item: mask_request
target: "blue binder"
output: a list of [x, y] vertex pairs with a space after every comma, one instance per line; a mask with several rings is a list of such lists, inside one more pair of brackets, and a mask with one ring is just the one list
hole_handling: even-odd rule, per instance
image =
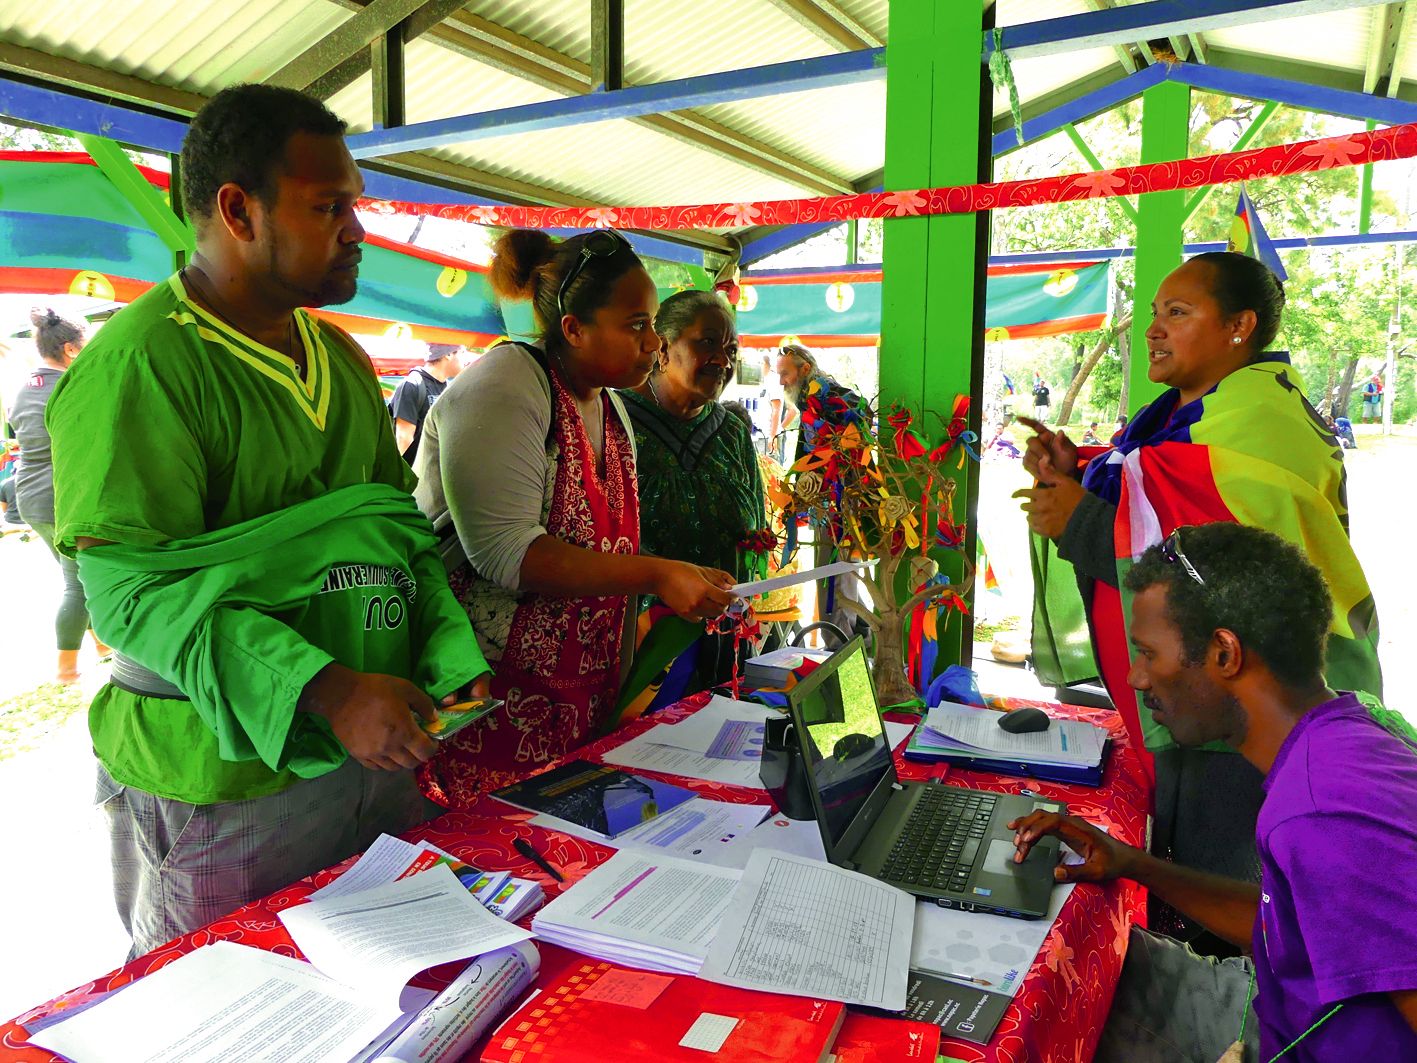
[[917, 727], [903, 753], [905, 758], [914, 761], [936, 763], [941, 761], [971, 770], [1032, 778], [1047, 781], [1099, 787], [1112, 744], [1110, 738], [1104, 743], [1101, 757], [1097, 765], [1080, 767], [1051, 764], [1037, 764], [1012, 760], [991, 759], [952, 752], [944, 752], [938, 747], [919, 743], [918, 735], [921, 728]]

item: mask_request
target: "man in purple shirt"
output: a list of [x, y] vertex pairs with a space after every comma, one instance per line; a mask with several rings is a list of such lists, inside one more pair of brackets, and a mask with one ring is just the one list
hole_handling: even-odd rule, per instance
[[1417, 1060], [1417, 732], [1372, 700], [1326, 688], [1321, 673], [1333, 605], [1322, 577], [1297, 549], [1267, 532], [1231, 523], [1183, 528], [1142, 556], [1126, 579], [1135, 596], [1129, 630], [1134, 652], [1129, 682], [1182, 746], [1224, 739], [1265, 774], [1265, 798], [1256, 827], [1263, 876], [1258, 887], [1171, 864], [1114, 840], [1078, 818], [1039, 812], [1013, 822], [1020, 861], [1043, 834], [1056, 834], [1084, 858], [1083, 864], [1055, 870], [1058, 881], [1135, 880], [1222, 938], [1252, 949], [1253, 958], [1221, 961], [1200, 957], [1180, 943], [1135, 928], [1097, 1060], [1214, 1062], [1237, 1039], [1245, 1045], [1237, 1059], [1299, 1063]]

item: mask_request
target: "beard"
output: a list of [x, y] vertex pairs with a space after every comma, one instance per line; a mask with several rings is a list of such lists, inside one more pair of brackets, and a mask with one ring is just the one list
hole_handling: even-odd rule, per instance
[[793, 405], [800, 408], [800, 399], [803, 389], [802, 383], [784, 387], [784, 392], [786, 400]]
[[294, 278], [282, 267], [280, 250], [282, 245], [279, 233], [272, 233], [269, 246], [267, 261], [268, 275], [273, 286], [300, 307], [321, 307], [346, 303], [353, 299], [357, 291], [357, 267], [352, 270], [329, 270], [315, 281], [308, 277]]

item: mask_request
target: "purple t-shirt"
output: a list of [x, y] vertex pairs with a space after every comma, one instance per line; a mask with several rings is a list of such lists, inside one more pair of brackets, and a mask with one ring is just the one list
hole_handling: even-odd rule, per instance
[[1261, 1028], [1261, 1059], [1270, 1059], [1342, 1001], [1344, 1007], [1285, 1056], [1285, 1063], [1417, 1059], [1417, 1037], [1386, 994], [1417, 989], [1417, 752], [1377, 724], [1353, 695], [1347, 693], [1308, 712], [1286, 738], [1265, 781], [1266, 797], [1257, 822], [1257, 843], [1262, 866], [1261, 903], [1254, 934], [1257, 993], [1255, 1005]]

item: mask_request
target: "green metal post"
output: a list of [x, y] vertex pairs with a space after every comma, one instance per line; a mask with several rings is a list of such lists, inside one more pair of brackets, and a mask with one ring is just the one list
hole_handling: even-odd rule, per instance
[[[1104, 167], [1096, 155], [1085, 141], [1073, 123], [1068, 123], [1062, 128], [1086, 164], [1094, 171], [1102, 171]], [[1138, 220], [1138, 211], [1127, 196], [1109, 197], [1107, 202], [1118, 206], [1126, 217], [1135, 225]]]
[[[1162, 389], [1147, 378], [1148, 361], [1145, 334], [1151, 322], [1149, 306], [1163, 278], [1181, 264], [1186, 203], [1184, 190], [1143, 193], [1138, 198], [1139, 219], [1136, 231], [1136, 262], [1133, 323], [1131, 327], [1131, 359], [1128, 403], [1130, 415], [1159, 394]], [[1190, 108], [1190, 87], [1169, 80], [1143, 92], [1141, 164], [1178, 160], [1187, 157]]]
[[859, 255], [859, 247], [858, 224], [856, 218], [846, 221], [846, 265], [858, 265]]
[[192, 232], [116, 143], [104, 137], [80, 133], [77, 137], [105, 175], [122, 194], [176, 257], [190, 252], [194, 245]]
[[[1366, 234], [1370, 233], [1373, 193], [1373, 185], [1372, 164], [1367, 164], [1360, 167], [1359, 234]], [[1366, 122], [1366, 127], [1370, 132], [1376, 128], [1377, 123], [1372, 120]]]
[[[984, 270], [987, 263], [990, 214], [887, 218], [884, 225], [880, 405], [883, 419], [894, 401], [911, 407], [932, 434], [938, 428], [935, 411], [947, 417], [956, 394], [971, 395], [971, 427], [977, 432], [982, 400]], [[981, 4], [928, 0], [893, 0], [890, 6], [885, 159], [885, 188], [900, 189], [968, 184], [990, 179], [992, 168], [988, 119], [993, 97], [980, 54], [987, 17]], [[978, 486], [974, 468], [966, 462], [956, 489], [954, 520], [968, 522], [967, 554], [974, 553]], [[940, 665], [969, 660], [973, 623], [950, 625], [940, 638]], [[959, 576], [957, 557], [941, 554], [942, 570], [953, 579]]]
[[[1234, 153], [1245, 150], [1267, 123], [1279, 106], [1276, 101], [1268, 101], [1250, 123], [1229, 152]], [[1196, 193], [1186, 205], [1184, 221], [1188, 221], [1207, 199], [1217, 186], [1207, 185]]]

